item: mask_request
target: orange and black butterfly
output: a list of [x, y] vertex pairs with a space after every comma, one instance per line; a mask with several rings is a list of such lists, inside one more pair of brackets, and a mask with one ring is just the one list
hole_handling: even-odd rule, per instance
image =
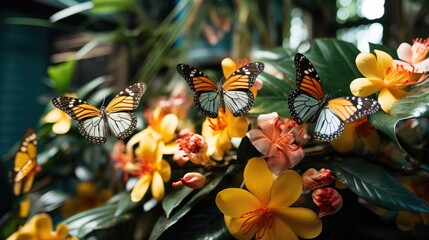
[[17, 196], [21, 195], [30, 191], [33, 183], [37, 168], [37, 163], [36, 159], [37, 155], [37, 141], [36, 134], [32, 128], [29, 128], [25, 133], [20, 143], [19, 148], [15, 156], [14, 162], [13, 173], [12, 171], [13, 188], [14, 194]]
[[217, 118], [219, 109], [225, 111], [225, 107], [227, 107], [235, 117], [243, 115], [252, 108], [254, 101], [254, 96], [250, 90], [253, 86], [257, 77], [264, 69], [264, 64], [260, 62], [255, 62], [245, 65], [234, 72], [227, 78], [222, 80], [217, 83], [213, 82], [206, 74], [192, 66], [185, 64], [177, 64], [177, 72], [184, 78], [191, 89], [195, 92], [194, 99], [195, 107], [204, 115], [211, 118]]
[[293, 90], [288, 97], [288, 107], [293, 118], [299, 125], [305, 122], [312, 123], [316, 122], [314, 133], [315, 138], [321, 141], [329, 142], [340, 136], [344, 129], [344, 123], [352, 122], [366, 115], [372, 114], [376, 112], [381, 108], [377, 101], [370, 98], [362, 97], [349, 96], [332, 99], [330, 95], [324, 93], [322, 83], [316, 70], [308, 59], [303, 55], [299, 53], [295, 54], [296, 79], [297, 89]]
[[146, 90], [146, 85], [141, 82], [128, 87], [115, 96], [106, 107], [103, 106], [99, 109], [84, 101], [76, 98], [62, 96], [53, 99], [52, 101], [53, 105], [66, 113], [74, 119], [79, 121], [78, 128], [79, 133], [83, 136], [90, 142], [96, 144], [101, 144], [105, 143], [107, 134], [111, 135], [112, 134], [119, 139], [124, 139], [133, 133], [136, 128], [137, 122], [137, 117], [133, 111], [138, 107], [141, 98]]

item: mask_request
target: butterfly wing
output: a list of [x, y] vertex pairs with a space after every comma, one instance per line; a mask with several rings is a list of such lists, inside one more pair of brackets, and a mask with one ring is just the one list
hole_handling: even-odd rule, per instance
[[117, 94], [108, 105], [105, 109], [106, 120], [107, 122], [107, 126], [111, 133], [119, 139], [124, 139], [133, 133], [136, 128], [137, 124], [137, 118], [133, 111], [137, 108], [142, 97], [146, 90], [146, 86], [144, 82], [139, 82], [128, 87], [122, 91]]
[[146, 86], [144, 82], [139, 82], [128, 87], [122, 91], [117, 94], [111, 101], [106, 108], [106, 111], [111, 113], [116, 112], [131, 111], [135, 110], [138, 106], [141, 99], [146, 90]]
[[70, 97], [62, 96], [55, 98], [52, 101], [53, 105], [66, 113], [71, 117], [76, 120], [82, 120], [88, 118], [101, 116], [101, 112], [99, 109], [88, 103], [79, 99]]
[[114, 113], [107, 113], [107, 123], [112, 134], [117, 137], [117, 138], [122, 140], [126, 138], [134, 132], [136, 128], [137, 124], [137, 118], [134, 112], [116, 112]]
[[240, 68], [231, 74], [222, 85], [223, 100], [225, 104], [234, 116], [236, 117], [244, 114], [251, 109], [254, 103], [254, 96], [250, 89], [254, 84], [257, 77], [264, 69], [264, 64], [260, 62], [254, 62], [246, 65]]
[[78, 128], [79, 133], [83, 136], [90, 142], [96, 144], [101, 144], [106, 142], [106, 134], [107, 130], [100, 110], [92, 105], [86, 102], [76, 98], [62, 96], [52, 99], [53, 105], [66, 113], [74, 119], [79, 121]]
[[314, 137], [320, 141], [329, 142], [337, 138], [344, 130], [344, 122], [332, 111], [328, 108], [323, 108], [320, 112], [314, 131]]
[[306, 122], [312, 123], [316, 121], [329, 96], [325, 96], [322, 84], [317, 72], [312, 64], [304, 55], [298, 53], [295, 55], [296, 79], [297, 89], [293, 90], [288, 97], [288, 106], [293, 119], [299, 124]]
[[344, 123], [352, 122], [360, 118], [374, 113], [378, 111], [380, 107], [379, 103], [375, 100], [368, 98], [349, 96], [330, 100], [320, 114], [315, 128], [315, 138], [321, 141], [331, 141], [335, 139], [340, 136], [344, 129]]
[[36, 134], [33, 129], [29, 128], [26, 132], [21, 140], [19, 149], [15, 156], [14, 162], [13, 177], [13, 190], [15, 195], [18, 196], [22, 194], [30, 191], [34, 178], [37, 165], [36, 159], [37, 151], [37, 143]]
[[107, 127], [105, 122], [102, 116], [100, 115], [101, 116], [97, 116], [84, 119], [80, 121], [79, 120], [78, 129], [79, 133], [88, 141], [91, 143], [96, 144], [103, 144], [106, 142], [107, 138], [106, 139], [107, 133]]
[[217, 118], [220, 105], [220, 94], [218, 90], [218, 85], [211, 81], [206, 74], [192, 66], [185, 64], [178, 64], [177, 69], [178, 73], [185, 79], [188, 85], [195, 93], [194, 97], [194, 101], [195, 105], [200, 112], [204, 115], [213, 118]]

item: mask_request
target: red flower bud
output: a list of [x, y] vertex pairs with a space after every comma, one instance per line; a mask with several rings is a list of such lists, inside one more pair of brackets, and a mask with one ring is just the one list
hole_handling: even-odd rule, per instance
[[205, 186], [206, 181], [206, 177], [203, 175], [197, 172], [189, 172], [191, 173], [186, 173], [183, 178], [180, 178], [180, 181], [174, 182], [172, 183], [172, 187], [175, 188], [180, 187], [184, 185], [190, 188], [195, 189], [199, 189]]
[[331, 175], [331, 171], [329, 169], [325, 169], [323, 168], [318, 171], [314, 168], [310, 168], [302, 175], [302, 179], [304, 188], [308, 190], [312, 190], [330, 185], [335, 179], [336, 178]]
[[343, 201], [341, 196], [335, 189], [331, 188], [323, 188], [319, 189], [316, 189], [313, 193], [312, 195], [313, 201], [319, 208], [320, 206], [319, 217], [321, 217], [333, 214], [340, 210], [343, 204]]

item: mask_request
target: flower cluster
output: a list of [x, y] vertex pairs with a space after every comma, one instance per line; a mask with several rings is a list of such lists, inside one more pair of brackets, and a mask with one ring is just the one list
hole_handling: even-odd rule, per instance
[[356, 65], [364, 77], [353, 80], [349, 87], [355, 96], [365, 97], [378, 92], [378, 101], [381, 107], [386, 113], [390, 113], [393, 103], [407, 95], [406, 87], [412, 85], [418, 84], [427, 79], [426, 73], [429, 69], [429, 60], [426, 55], [429, 51], [429, 40], [415, 39], [412, 46], [407, 43], [402, 43], [396, 51], [400, 60], [395, 60], [386, 52], [379, 50], [374, 50], [375, 54], [367, 53], [360, 53], [356, 58]]

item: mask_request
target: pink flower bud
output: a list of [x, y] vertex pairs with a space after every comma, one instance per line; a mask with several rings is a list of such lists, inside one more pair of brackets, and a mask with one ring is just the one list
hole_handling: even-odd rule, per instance
[[186, 173], [183, 178], [180, 178], [180, 181], [174, 182], [172, 183], [172, 187], [175, 188], [180, 187], [184, 185], [190, 188], [195, 189], [199, 189], [205, 186], [206, 181], [206, 177], [203, 175], [197, 172], [188, 172], [190, 173]]
[[341, 196], [335, 189], [331, 188], [323, 188], [319, 189], [316, 189], [313, 193], [312, 195], [313, 201], [319, 208], [320, 206], [319, 217], [321, 217], [333, 214], [340, 210], [343, 204], [343, 201]]
[[310, 168], [302, 175], [302, 179], [304, 188], [308, 190], [312, 190], [326, 186], [332, 183], [335, 179], [336, 178], [331, 175], [331, 171], [329, 169], [325, 169], [323, 168], [318, 171], [314, 168]]

